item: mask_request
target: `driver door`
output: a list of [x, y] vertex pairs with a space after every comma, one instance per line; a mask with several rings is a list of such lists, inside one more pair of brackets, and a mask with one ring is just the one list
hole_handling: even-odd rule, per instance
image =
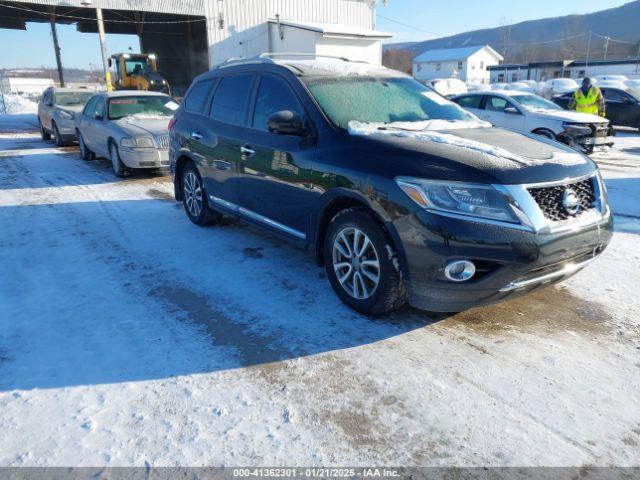
[[315, 143], [312, 138], [272, 133], [268, 129], [267, 120], [274, 113], [284, 111], [292, 112], [306, 123], [306, 114], [301, 102], [289, 83], [284, 77], [270, 73], [264, 73], [260, 78], [254, 104], [250, 115], [247, 141], [242, 147], [239, 169], [240, 206], [248, 212], [254, 219], [300, 239], [306, 238], [309, 214], [319, 194], [313, 187], [312, 174], [312, 163], [315, 152]]

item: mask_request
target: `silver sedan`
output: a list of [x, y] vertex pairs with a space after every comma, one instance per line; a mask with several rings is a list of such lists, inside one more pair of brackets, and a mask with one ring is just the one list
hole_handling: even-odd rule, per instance
[[52, 135], [57, 146], [65, 146], [76, 140], [75, 131], [75, 115], [82, 111], [86, 103], [95, 92], [84, 89], [77, 89], [51, 87], [44, 91], [43, 95], [38, 104], [38, 120], [40, 132], [43, 140], [50, 140]]
[[169, 96], [155, 92], [125, 91], [97, 93], [87, 103], [82, 113], [76, 116], [76, 131], [83, 159], [90, 160], [98, 156], [104, 157], [111, 160], [115, 174], [120, 177], [128, 175], [135, 169], [155, 169], [169, 166], [168, 150], [169, 144], [168, 124], [178, 106]]

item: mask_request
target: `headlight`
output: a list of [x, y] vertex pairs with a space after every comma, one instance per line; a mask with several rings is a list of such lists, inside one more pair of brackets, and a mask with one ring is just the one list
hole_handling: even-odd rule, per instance
[[592, 131], [590, 127], [584, 124], [574, 123], [568, 122], [564, 122], [563, 125], [565, 132], [574, 135], [591, 135]]
[[154, 148], [155, 146], [153, 140], [149, 137], [135, 137], [137, 138], [129, 137], [123, 137], [120, 142], [121, 146], [131, 148]]
[[70, 112], [63, 110], [59, 110], [61, 118], [65, 119], [66, 120], [73, 120], [74, 118], [74, 114], [71, 112]]
[[396, 183], [414, 202], [429, 211], [447, 213], [493, 220], [511, 223], [521, 223], [507, 199], [491, 185], [470, 183], [435, 181], [412, 178], [397, 178]]

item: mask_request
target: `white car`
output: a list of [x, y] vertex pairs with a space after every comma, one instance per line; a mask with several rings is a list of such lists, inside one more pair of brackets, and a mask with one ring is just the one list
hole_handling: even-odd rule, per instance
[[489, 84], [473, 84], [467, 83], [466, 86], [467, 84], [468, 91], [490, 91], [491, 89], [491, 85]]
[[447, 97], [464, 93], [467, 93], [468, 91], [467, 85], [462, 81], [458, 79], [452, 78], [445, 79], [436, 79], [431, 81], [431, 85], [434, 90], [442, 96]]
[[506, 128], [524, 133], [533, 133], [550, 139], [559, 141], [579, 150], [590, 152], [596, 147], [613, 146], [609, 121], [598, 116], [565, 110], [556, 104], [537, 95], [525, 92], [513, 91], [492, 91], [490, 92], [471, 92], [467, 94], [455, 96], [452, 100], [478, 117], [498, 127]]
[[513, 91], [520, 91], [532, 93], [536, 93], [534, 91], [534, 87], [524, 82], [513, 82], [515, 83], [510, 83], [505, 86], [504, 90]]
[[559, 78], [546, 81], [538, 93], [546, 98], [550, 98], [557, 95], [562, 95], [571, 92], [575, 91], [579, 86], [575, 80], [566, 78]]
[[623, 82], [628, 89], [636, 89], [636, 90], [640, 89], [640, 79], [631, 79]]
[[606, 82], [610, 81], [619, 82], [624, 82], [628, 80], [628, 77], [627, 77], [623, 75], [598, 75], [591, 78], [597, 83]]

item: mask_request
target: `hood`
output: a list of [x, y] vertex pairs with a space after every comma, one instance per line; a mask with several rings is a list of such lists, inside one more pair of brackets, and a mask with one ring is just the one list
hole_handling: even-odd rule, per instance
[[150, 117], [134, 115], [117, 120], [114, 122], [128, 134], [133, 136], [150, 135], [158, 136], [168, 134], [168, 125], [172, 117]]
[[84, 104], [82, 105], [62, 106], [57, 106], [58, 110], [66, 111], [74, 114], [82, 112], [84, 109], [85, 105]]
[[390, 157], [398, 160], [399, 175], [416, 176], [426, 178], [485, 183], [524, 184], [544, 182], [585, 175], [595, 170], [595, 164], [587, 157], [568, 147], [532, 134], [527, 135], [504, 129], [481, 126], [463, 128], [445, 129], [438, 125], [439, 130], [392, 130], [393, 124], [386, 125], [387, 130], [379, 131], [379, 125], [351, 122], [349, 133], [368, 143], [373, 155], [385, 157], [387, 164]]
[[528, 110], [534, 115], [546, 118], [560, 120], [570, 122], [594, 124], [609, 123], [609, 120], [595, 115], [580, 113], [575, 111], [563, 110]]

